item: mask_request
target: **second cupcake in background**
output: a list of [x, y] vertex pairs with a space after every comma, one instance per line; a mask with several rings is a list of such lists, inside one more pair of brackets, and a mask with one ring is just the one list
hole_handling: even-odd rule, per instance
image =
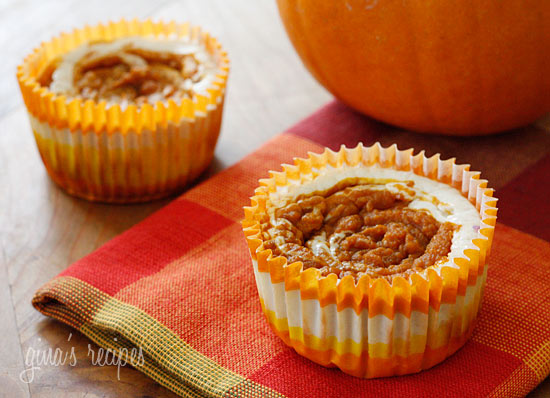
[[229, 66], [228, 56], [215, 39], [199, 28], [185, 24], [124, 21], [80, 29], [60, 36], [40, 46], [19, 66], [17, 75], [41, 157], [52, 179], [69, 193], [89, 200], [124, 203], [152, 200], [178, 192], [197, 177], [211, 162], [219, 133]]

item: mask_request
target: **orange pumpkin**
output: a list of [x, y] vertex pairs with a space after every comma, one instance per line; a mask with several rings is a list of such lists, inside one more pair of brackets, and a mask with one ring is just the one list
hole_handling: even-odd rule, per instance
[[277, 0], [281, 16], [291, 41], [306, 66], [319, 82], [339, 99], [356, 109], [377, 119], [417, 131], [455, 135], [472, 135], [493, 133], [527, 124], [550, 110], [550, 0]]

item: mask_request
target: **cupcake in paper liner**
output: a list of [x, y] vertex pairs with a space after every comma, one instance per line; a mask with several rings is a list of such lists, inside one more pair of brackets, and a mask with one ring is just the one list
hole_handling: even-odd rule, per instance
[[439, 154], [427, 159], [422, 152], [414, 156], [412, 149], [402, 151], [393, 146], [384, 148], [377, 144], [367, 148], [360, 145], [355, 148], [309, 155], [307, 159], [296, 158], [294, 165], [283, 165], [283, 172], [270, 172], [271, 178], [262, 180], [245, 212], [243, 227], [250, 251], [262, 309], [274, 332], [300, 354], [323, 366], [335, 366], [354, 376], [371, 378], [407, 374], [430, 368], [458, 350], [471, 335], [480, 306], [486, 277], [486, 258], [490, 250], [496, 218], [496, 200], [486, 181], [479, 178], [480, 173], [469, 171], [469, 165], [456, 165], [454, 159], [440, 160]]
[[30, 54], [18, 68], [17, 76], [41, 157], [51, 178], [69, 193], [86, 199], [107, 202], [137, 202], [163, 197], [179, 191], [201, 173], [211, 162], [220, 129], [229, 62], [225, 52], [214, 38], [199, 28], [185, 24], [123, 20], [119, 22], [79, 29], [44, 43]]

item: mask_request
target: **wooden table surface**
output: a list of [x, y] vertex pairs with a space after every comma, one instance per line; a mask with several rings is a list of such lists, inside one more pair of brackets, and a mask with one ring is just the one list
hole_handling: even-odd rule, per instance
[[[119, 374], [116, 366], [100, 366], [92, 363], [89, 353], [98, 349], [84, 337], [63, 324], [44, 317], [32, 308], [30, 301], [36, 289], [74, 262], [166, 204], [167, 200], [143, 205], [121, 206], [94, 204], [67, 196], [50, 181], [39, 157], [15, 78], [16, 65], [38, 44], [58, 33], [89, 23], [135, 17], [187, 21], [200, 25], [218, 37], [229, 53], [232, 63], [221, 136], [217, 146], [215, 159], [206, 177], [234, 163], [267, 140], [330, 100], [331, 96], [311, 78], [295, 54], [284, 32], [273, 0], [132, 0], [88, 0], [35, 1], [27, 0], [0, 0], [0, 47], [2, 51], [0, 66], [1, 85], [0, 104], [0, 397], [176, 397], [171, 393], [131, 367], [122, 367]], [[549, 379], [529, 396], [550, 397]], [[57, 352], [59, 362], [68, 354], [65, 364], [52, 365], [51, 361]], [[70, 366], [74, 355], [77, 366]]]

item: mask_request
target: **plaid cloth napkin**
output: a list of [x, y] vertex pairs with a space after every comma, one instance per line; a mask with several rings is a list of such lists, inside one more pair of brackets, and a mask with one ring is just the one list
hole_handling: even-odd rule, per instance
[[[525, 395], [550, 374], [550, 243], [550, 133], [533, 128], [490, 137], [460, 138], [424, 136], [402, 131], [359, 115], [336, 101], [269, 142], [237, 164], [191, 190], [158, 212], [71, 266], [37, 292], [32, 304], [41, 312], [71, 325], [102, 347], [118, 350], [142, 347], [145, 361], [136, 368], [182, 396], [242, 397], [423, 396], [469, 397]], [[456, 156], [459, 163], [471, 163], [473, 169], [482, 171], [499, 198], [499, 221], [490, 258], [487, 284], [481, 314], [472, 338], [461, 350], [438, 366], [418, 374], [400, 377], [368, 380], [351, 377], [338, 370], [324, 368], [299, 356], [271, 332], [261, 312], [248, 251], [239, 222], [243, 216], [242, 206], [247, 205], [259, 178], [266, 177], [268, 169], [279, 169], [280, 164], [327, 146], [337, 150], [343, 144], [354, 147], [359, 140], [369, 145], [379, 140], [385, 146], [395, 142], [402, 148], [412, 147], [425, 149], [429, 155], [440, 151], [444, 158]]]

